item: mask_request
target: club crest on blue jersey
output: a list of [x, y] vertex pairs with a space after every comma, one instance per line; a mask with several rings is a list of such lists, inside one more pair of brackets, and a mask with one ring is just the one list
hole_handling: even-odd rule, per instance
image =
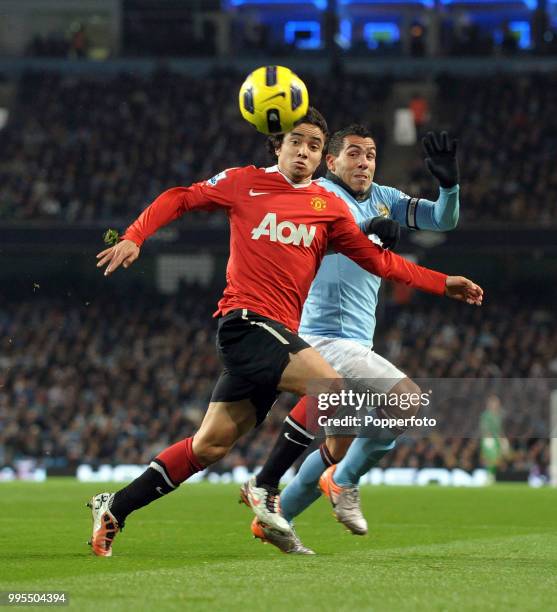
[[390, 216], [390, 212], [388, 207], [384, 204], [380, 202], [377, 206], [377, 211], [379, 216], [385, 217], [389, 217]]

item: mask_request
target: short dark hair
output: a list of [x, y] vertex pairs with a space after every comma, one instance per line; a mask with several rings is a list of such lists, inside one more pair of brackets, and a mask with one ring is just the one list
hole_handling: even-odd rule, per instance
[[376, 141], [369, 129], [362, 125], [358, 124], [352, 124], [335, 132], [334, 132], [329, 141], [328, 146], [327, 153], [335, 156], [339, 155], [344, 145], [344, 139], [348, 136], [353, 136], [351, 135], [359, 136], [363, 138], [370, 138]]
[[[325, 119], [321, 113], [315, 108], [310, 106], [306, 114], [302, 118], [295, 122], [294, 126], [296, 126], [304, 123], [314, 125], [322, 131], [324, 135], [324, 150], [326, 150], [329, 136], [329, 130]], [[284, 138], [284, 134], [278, 134], [269, 137], [267, 141], [267, 149], [272, 157], [276, 157], [275, 150], [281, 146]]]

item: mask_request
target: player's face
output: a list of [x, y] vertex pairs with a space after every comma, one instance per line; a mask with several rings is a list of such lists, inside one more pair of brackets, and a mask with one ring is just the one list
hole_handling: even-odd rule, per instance
[[351, 135], [344, 138], [343, 147], [338, 156], [328, 155], [326, 159], [328, 169], [341, 179], [345, 183], [356, 193], [363, 193], [369, 188], [373, 180], [376, 164], [376, 145], [372, 138], [366, 138], [354, 135]]
[[294, 183], [300, 183], [309, 180], [321, 162], [322, 154], [325, 141], [324, 135], [320, 128], [314, 125], [302, 123], [294, 128], [284, 136], [280, 148], [276, 149], [279, 169]]
[[487, 409], [491, 411], [496, 413], [500, 411], [501, 407], [501, 402], [499, 397], [495, 395], [490, 395], [487, 399], [486, 405]]

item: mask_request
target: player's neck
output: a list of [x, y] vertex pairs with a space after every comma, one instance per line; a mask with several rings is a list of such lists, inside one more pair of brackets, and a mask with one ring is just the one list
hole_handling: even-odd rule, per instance
[[327, 171], [325, 178], [333, 182], [338, 185], [346, 191], [355, 199], [360, 202], [365, 200], [369, 198], [372, 189], [373, 183], [370, 186], [365, 192], [357, 192], [355, 191], [339, 177], [331, 171]]
[[291, 185], [297, 186], [306, 186], [310, 185], [312, 181], [311, 176], [306, 178], [302, 180], [296, 180], [283, 171], [277, 163], [277, 168], [279, 172]]

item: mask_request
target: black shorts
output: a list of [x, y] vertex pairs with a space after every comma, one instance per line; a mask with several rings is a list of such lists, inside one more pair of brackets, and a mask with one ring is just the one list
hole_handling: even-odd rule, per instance
[[295, 333], [289, 330], [281, 323], [245, 309], [239, 309], [230, 312], [219, 320], [217, 335], [217, 350], [224, 367], [223, 371], [212, 393], [211, 402], [223, 402], [249, 399], [256, 406], [257, 426], [263, 421], [277, 397], [277, 388], [283, 372], [289, 362], [289, 354], [295, 354], [310, 346]]

